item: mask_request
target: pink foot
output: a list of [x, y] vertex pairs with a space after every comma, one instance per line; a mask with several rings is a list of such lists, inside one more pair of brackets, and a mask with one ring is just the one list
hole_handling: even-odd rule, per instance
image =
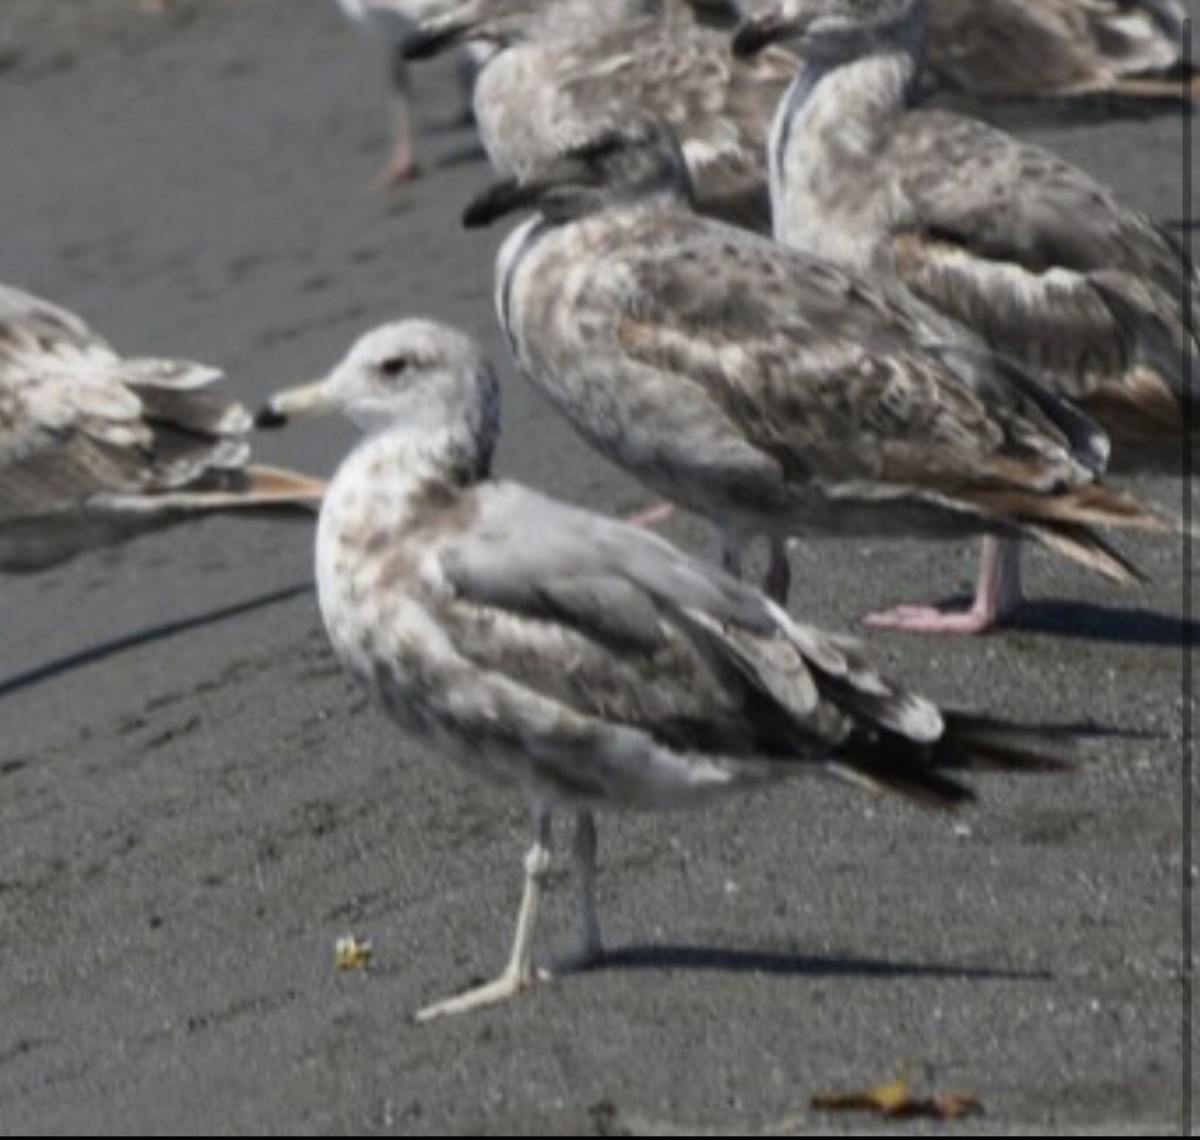
[[397, 187], [413, 180], [421, 175], [423, 171], [420, 165], [410, 159], [409, 161], [390, 165], [372, 181], [370, 189], [380, 191]]
[[950, 612], [926, 605], [906, 605], [868, 616], [863, 620], [870, 626], [913, 632], [976, 635], [993, 630], [1005, 624], [1019, 608], [1023, 600], [1020, 577], [1020, 544], [1016, 540], [989, 536], [984, 539], [978, 580], [973, 604], [966, 611]]
[[948, 612], [933, 606], [913, 605], [902, 605], [889, 610], [870, 614], [863, 619], [865, 624], [877, 628], [901, 630], [909, 632], [975, 635], [990, 631], [1002, 625], [1005, 615], [996, 612], [974, 607], [966, 611]]
[[674, 505], [667, 502], [663, 502], [636, 514], [627, 517], [626, 521], [633, 525], [645, 528], [653, 528], [666, 521], [674, 515], [676, 509]]

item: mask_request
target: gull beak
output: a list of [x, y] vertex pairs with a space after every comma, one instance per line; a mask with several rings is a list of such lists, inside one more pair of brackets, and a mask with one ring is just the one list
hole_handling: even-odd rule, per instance
[[467, 0], [420, 22], [417, 28], [401, 45], [401, 52], [406, 60], [419, 60], [431, 58], [472, 37], [481, 28], [482, 18], [478, 3]]
[[462, 217], [464, 228], [481, 228], [489, 225], [498, 219], [519, 210], [536, 207], [547, 186], [541, 181], [521, 182], [515, 179], [506, 179], [488, 187], [467, 205]]
[[772, 44], [795, 35], [799, 30], [795, 25], [785, 19], [780, 8], [770, 8], [742, 22], [735, 32], [732, 39], [732, 49], [734, 56], [741, 58], [754, 56]]
[[294, 418], [310, 418], [333, 411], [337, 405], [333, 397], [328, 380], [322, 380], [291, 388], [276, 394], [257, 412], [255, 419], [255, 428], [266, 430], [281, 428]]
[[462, 220], [465, 228], [477, 228], [488, 225], [503, 216], [524, 209], [545, 209], [549, 199], [558, 194], [597, 184], [596, 174], [578, 153], [566, 153], [543, 164], [537, 172], [525, 179], [505, 179], [487, 188], [466, 207]]

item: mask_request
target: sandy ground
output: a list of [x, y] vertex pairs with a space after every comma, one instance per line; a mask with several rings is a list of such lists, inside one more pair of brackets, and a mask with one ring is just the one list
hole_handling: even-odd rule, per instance
[[[1176, 545], [1147, 543], [1135, 551], [1152, 584], [1120, 592], [1039, 556], [1030, 560], [1033, 603], [1022, 629], [971, 644], [872, 636], [877, 655], [938, 698], [1025, 718], [1102, 728], [1075, 777], [984, 781], [981, 804], [953, 819], [809, 782], [698, 814], [602, 821], [602, 905], [613, 962], [494, 1011], [422, 1029], [409, 1022], [415, 1008], [494, 971], [507, 951], [527, 836], [521, 807], [430, 756], [407, 753], [331, 660], [311, 593], [311, 527], [220, 521], [165, 534], [31, 578], [3, 582], [0, 607], [0, 1132], [93, 1132], [810, 1131], [837, 1124], [807, 1109], [812, 1093], [873, 1083], [899, 1071], [983, 1101], [982, 1129], [1178, 1128], [1182, 1085], [1181, 638], [1185, 575]], [[464, 234], [456, 217], [488, 175], [467, 131], [442, 129], [458, 112], [452, 66], [423, 72], [426, 177], [392, 197], [366, 189], [386, 147], [382, 62], [319, 0], [205, 0], [149, 17], [131, 0], [4, 0], [0, 10], [0, 276], [75, 307], [122, 348], [219, 361], [249, 400], [326, 368], [358, 332], [380, 319], [417, 312], [455, 321], [484, 338], [506, 370], [503, 471], [603, 510], [632, 510], [646, 496], [583, 449], [510, 368], [491, 315], [491, 259], [503, 233]], [[814, 620], [846, 629], [871, 605], [965, 590], [975, 555], [966, 548], [821, 542], [797, 555], [797, 607]], [[1167, 117], [1036, 131], [1165, 223], [1181, 223], [1181, 121]], [[327, 424], [263, 442], [268, 457], [327, 472], [348, 444], [349, 430]], [[371, 940], [377, 953], [368, 974], [335, 971], [334, 940], [349, 931]], [[573, 912], [563, 878], [542, 930], [548, 951], [573, 946]], [[1164, 504], [1180, 501], [1179, 483], [1141, 479], [1137, 488]], [[681, 523], [675, 535], [699, 544], [699, 528]]]

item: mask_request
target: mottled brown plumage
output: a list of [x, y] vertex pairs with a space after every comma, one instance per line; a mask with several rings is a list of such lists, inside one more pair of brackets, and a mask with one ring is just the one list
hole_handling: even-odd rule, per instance
[[513, 234], [500, 254], [496, 298], [502, 321], [522, 367], [590, 443], [665, 496], [706, 516], [738, 541], [756, 534], [1029, 535], [1120, 579], [1127, 568], [1080, 524], [1165, 528], [1163, 519], [1093, 482], [1107, 455], [1107, 442], [1091, 423], [1039, 388], [1013, 366], [981, 349], [945, 345], [941, 321], [926, 322], [924, 311], [827, 262], [696, 215], [687, 206], [678, 156], [663, 129], [634, 123], [524, 183], [486, 193], [468, 215], [479, 223], [522, 205], [540, 206], [547, 213]]
[[925, 0], [786, 0], [771, 18], [771, 36], [795, 40], [814, 60], [803, 67], [780, 109], [773, 135], [772, 188], [775, 236], [861, 272], [894, 278], [938, 311], [967, 327], [991, 347], [1020, 361], [1043, 383], [1095, 415], [1112, 437], [1118, 464], [1136, 457], [1124, 444], [1143, 444], [1158, 430], [1161, 458], [1177, 456], [1183, 430], [1184, 357], [1199, 350], [1188, 330], [1183, 298], [1198, 280], [1172, 239], [1098, 181], [1054, 154], [980, 122], [951, 113], [910, 107], [907, 100], [924, 37]]
[[1184, 7], [1175, 0], [933, 0], [926, 65], [939, 88], [985, 97], [1071, 96], [1101, 92], [1136, 98], [1195, 98], [1194, 77], [1176, 74], [1190, 71], [1182, 57]]
[[211, 391], [219, 371], [188, 361], [122, 358], [75, 315], [22, 291], [0, 285], [0, 571], [33, 571], [58, 563], [94, 546], [110, 544], [205, 511], [316, 504], [324, 485], [304, 476], [249, 464], [250, 416], [242, 406]]
[[[681, 17], [679, 11], [636, 0], [605, 6], [586, 0], [461, 0], [448, 11], [427, 22], [428, 37], [446, 46], [458, 36], [475, 36], [497, 44], [500, 50], [482, 72], [475, 93], [476, 120], [491, 161], [502, 174], [527, 176], [546, 158], [571, 149], [594, 132], [599, 122], [618, 123], [630, 114], [648, 113], [670, 124], [678, 133], [692, 177], [698, 210], [764, 231], [770, 228], [765, 154], [772, 112], [795, 70], [796, 62], [786, 51], [765, 52], [753, 60], [733, 58], [726, 34]], [[727, 6], [715, 6], [708, 16], [733, 16]]]

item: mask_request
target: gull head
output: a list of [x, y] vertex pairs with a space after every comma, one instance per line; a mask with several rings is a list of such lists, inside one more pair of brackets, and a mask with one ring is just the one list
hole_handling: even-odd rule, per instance
[[468, 41], [482, 41], [502, 48], [532, 38], [543, 10], [553, 5], [562, 5], [567, 0], [448, 0], [425, 17], [403, 44], [401, 50], [407, 59], [414, 60], [430, 58]]
[[434, 321], [413, 318], [386, 324], [361, 336], [325, 378], [276, 393], [256, 416], [256, 427], [277, 428], [293, 420], [341, 411], [366, 431], [402, 426], [412, 430], [429, 432], [465, 425], [489, 447], [498, 429], [498, 394], [494, 374], [474, 341], [463, 333]]
[[642, 116], [620, 117], [609, 112], [587, 127], [578, 142], [541, 162], [524, 177], [502, 181], [488, 188], [467, 207], [462, 220], [468, 229], [486, 225], [503, 216], [522, 209], [535, 209], [552, 222], [566, 222], [608, 207], [664, 197], [690, 199], [691, 185], [683, 152], [669, 126]]
[[807, 59], [834, 58], [859, 54], [907, 29], [923, 34], [928, 0], [777, 0], [743, 22], [735, 33], [732, 41], [734, 54], [743, 57], [755, 55], [773, 43], [793, 43]]

